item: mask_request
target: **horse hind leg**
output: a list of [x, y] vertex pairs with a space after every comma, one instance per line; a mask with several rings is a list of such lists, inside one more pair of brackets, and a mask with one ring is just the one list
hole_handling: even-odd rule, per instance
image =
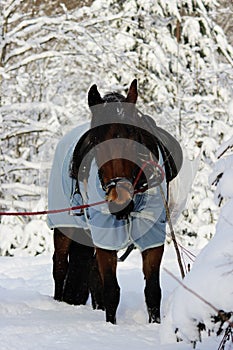
[[101, 277], [103, 285], [103, 293], [104, 303], [106, 315], [106, 321], [116, 325], [116, 311], [119, 303], [120, 297], [120, 288], [118, 284], [116, 275], [117, 261], [117, 252], [103, 249], [99, 248], [96, 248], [96, 253], [99, 270]]
[[160, 276], [160, 267], [161, 261], [163, 254], [164, 248], [164, 244], [162, 246], [145, 250], [142, 254], [143, 262], [143, 270], [146, 282], [145, 288], [144, 290], [146, 303], [149, 317], [149, 323], [161, 323], [160, 310], [161, 299]]
[[54, 243], [53, 266], [53, 275], [55, 286], [54, 295], [54, 299], [60, 301], [64, 300], [63, 299], [63, 293], [65, 281], [67, 275], [68, 267], [68, 258], [70, 243], [71, 243], [71, 239], [63, 234], [59, 229], [55, 228], [54, 231]]
[[64, 290], [63, 300], [69, 304], [78, 305], [85, 305], [89, 296], [89, 278], [94, 251], [93, 247], [86, 246], [74, 241], [73, 240], [70, 246], [69, 257], [69, 266], [66, 280]]

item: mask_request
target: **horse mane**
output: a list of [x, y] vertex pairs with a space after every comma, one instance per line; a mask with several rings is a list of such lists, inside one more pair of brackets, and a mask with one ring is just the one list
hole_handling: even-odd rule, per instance
[[105, 94], [103, 98], [103, 101], [108, 103], [119, 102], [125, 102], [126, 98], [121, 94], [116, 92], [110, 92], [106, 94]]

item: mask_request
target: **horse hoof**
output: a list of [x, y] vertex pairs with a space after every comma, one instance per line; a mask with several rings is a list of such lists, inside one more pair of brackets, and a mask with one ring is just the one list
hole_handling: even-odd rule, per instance
[[96, 310], [100, 310], [105, 311], [105, 307], [102, 305], [98, 305], [96, 308]]
[[160, 324], [161, 322], [161, 321], [160, 317], [154, 317], [156, 318], [152, 317], [154, 318], [149, 318], [149, 323], [155, 323]]
[[60, 297], [54, 296], [53, 298], [55, 301], [62, 302], [62, 298]]
[[105, 308], [103, 304], [93, 303], [92, 301], [92, 306], [93, 310], [100, 310], [105, 311]]
[[161, 323], [160, 312], [157, 308], [150, 308], [152, 309], [148, 309], [149, 319], [149, 323], [155, 323], [159, 324]]
[[116, 323], [116, 316], [110, 315], [106, 315], [106, 322], [109, 322], [115, 325]]
[[67, 304], [74, 305], [86, 305], [87, 300], [88, 298], [88, 294], [80, 294], [74, 295], [71, 293], [65, 293], [63, 297], [63, 301], [67, 303]]

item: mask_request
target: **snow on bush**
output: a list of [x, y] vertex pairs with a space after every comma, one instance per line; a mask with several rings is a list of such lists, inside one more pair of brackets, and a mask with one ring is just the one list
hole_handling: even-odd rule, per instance
[[[216, 233], [212, 239], [197, 257], [192, 269], [184, 279], [184, 285], [196, 293], [207, 301], [207, 303], [191, 293], [181, 285], [176, 290], [170, 301], [169, 310], [164, 322], [164, 331], [169, 326], [178, 337], [189, 342], [195, 342], [201, 339], [200, 330], [208, 330], [218, 335], [224, 335], [224, 331], [229, 325], [233, 326], [233, 224], [233, 192], [232, 188], [233, 174], [233, 153], [226, 155], [228, 150], [233, 150], [233, 136], [229, 141], [224, 144], [219, 151], [218, 156], [222, 158], [218, 160], [210, 177], [210, 183], [217, 185], [215, 200], [217, 204], [222, 206], [217, 225], [216, 226]], [[227, 313], [228, 320], [221, 325], [221, 320], [218, 316], [218, 310], [222, 310]]]
[[48, 252], [52, 250], [52, 234], [48, 227], [46, 223], [40, 219], [35, 219], [27, 223], [26, 223], [19, 217], [4, 216], [2, 220], [0, 227], [0, 240], [1, 242], [0, 255], [5, 256], [35, 256], [44, 252]]

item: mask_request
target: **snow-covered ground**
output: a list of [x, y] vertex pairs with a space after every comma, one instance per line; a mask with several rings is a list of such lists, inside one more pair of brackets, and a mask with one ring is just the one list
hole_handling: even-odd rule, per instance
[[[147, 323], [147, 316], [143, 293], [144, 283], [141, 271], [141, 258], [139, 252], [134, 250], [125, 262], [118, 264], [118, 277], [121, 288], [121, 299], [117, 315], [118, 325], [113, 325], [105, 322], [103, 311], [93, 311], [90, 304], [79, 307], [57, 302], [53, 300], [52, 260], [51, 256], [45, 255], [34, 257], [0, 257], [0, 350], [28, 349], [39, 350], [43, 349], [50, 350], [82, 349], [101, 350], [108, 349], [117, 350], [121, 349], [134, 350], [145, 350], [150, 349], [173, 350], [192, 349], [191, 345], [184, 342], [175, 342], [169, 336], [166, 328], [161, 325]], [[168, 300], [178, 283], [163, 270], [161, 275], [163, 294], [162, 313], [166, 313], [166, 309]], [[162, 264], [180, 278], [173, 246], [167, 246]], [[214, 337], [208, 338], [204, 336], [203, 343], [198, 343], [196, 349], [212, 350], [217, 349], [222, 337]]]

